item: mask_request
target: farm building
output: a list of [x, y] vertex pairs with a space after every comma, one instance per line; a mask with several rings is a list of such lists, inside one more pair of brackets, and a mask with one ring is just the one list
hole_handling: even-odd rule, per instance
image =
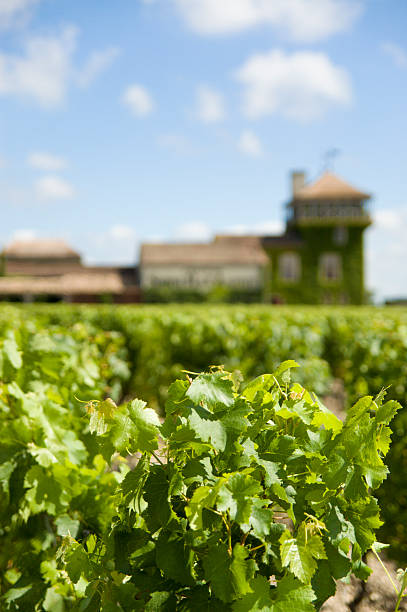
[[79, 254], [62, 240], [51, 240], [38, 239], [14, 241], [3, 250], [2, 259], [4, 277], [0, 277], [0, 299], [26, 302], [39, 301], [94, 302], [106, 301], [123, 302], [134, 302], [139, 300], [139, 292], [137, 280], [137, 270], [134, 266], [126, 268], [105, 266], [88, 267], [83, 265]]

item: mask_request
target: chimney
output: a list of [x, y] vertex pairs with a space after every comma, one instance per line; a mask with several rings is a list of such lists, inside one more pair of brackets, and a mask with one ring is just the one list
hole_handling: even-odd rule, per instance
[[292, 192], [294, 198], [300, 190], [305, 186], [305, 172], [301, 171], [293, 171], [292, 174]]

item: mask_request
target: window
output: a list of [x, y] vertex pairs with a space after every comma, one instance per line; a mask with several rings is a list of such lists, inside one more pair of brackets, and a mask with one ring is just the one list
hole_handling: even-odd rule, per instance
[[341, 258], [338, 254], [334, 253], [326, 253], [321, 255], [320, 262], [320, 276], [322, 280], [329, 281], [337, 281], [341, 279], [342, 273], [342, 267]]
[[295, 282], [299, 280], [301, 275], [301, 261], [299, 256], [297, 253], [287, 252], [280, 255], [279, 260], [279, 275], [281, 279], [287, 281], [291, 282]]
[[346, 227], [342, 226], [338, 226], [334, 228], [333, 233], [333, 240], [334, 244], [339, 245], [344, 245], [347, 243], [348, 239], [348, 230]]

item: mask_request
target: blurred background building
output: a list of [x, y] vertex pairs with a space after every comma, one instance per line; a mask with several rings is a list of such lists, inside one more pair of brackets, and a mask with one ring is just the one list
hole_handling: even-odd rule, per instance
[[16, 241], [9, 244], [3, 251], [2, 256], [3, 275], [0, 279], [0, 296], [3, 300], [28, 302], [33, 301], [99, 302], [103, 301], [134, 302], [139, 300], [139, 291], [137, 279], [137, 270], [134, 266], [128, 267], [101, 266], [91, 267], [82, 265], [81, 256], [62, 240], [37, 239]]
[[321, 303], [362, 304], [365, 300], [363, 231], [372, 223], [366, 206], [370, 195], [352, 186], [331, 172], [326, 172], [313, 183], [306, 183], [305, 172], [292, 172], [292, 196], [286, 207], [286, 229], [281, 236], [217, 236], [210, 243], [146, 243], [141, 246], [139, 265], [124, 267], [83, 265], [79, 254], [62, 240], [38, 240], [14, 241], [2, 251], [3, 276], [0, 280], [0, 295], [2, 299], [25, 301], [51, 301], [92, 302], [109, 301], [129, 303], [141, 301], [201, 301], [209, 298], [215, 301], [238, 301], [317, 304]]

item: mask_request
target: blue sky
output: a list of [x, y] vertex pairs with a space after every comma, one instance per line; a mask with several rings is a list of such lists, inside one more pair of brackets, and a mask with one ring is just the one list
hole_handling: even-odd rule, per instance
[[407, 2], [401, 0], [105, 0], [0, 0], [0, 181], [2, 208], [1, 245], [16, 237], [63, 237], [79, 250], [87, 262], [131, 263], [137, 259], [139, 243], [148, 240], [205, 240], [216, 232], [276, 233], [282, 228], [284, 202], [289, 198], [289, 171], [303, 168], [312, 180], [322, 171], [325, 151], [339, 149], [334, 169], [343, 178], [374, 195], [371, 206], [375, 224], [367, 233], [367, 279], [377, 298], [407, 295], [407, 147], [406, 95], [407, 91]]

